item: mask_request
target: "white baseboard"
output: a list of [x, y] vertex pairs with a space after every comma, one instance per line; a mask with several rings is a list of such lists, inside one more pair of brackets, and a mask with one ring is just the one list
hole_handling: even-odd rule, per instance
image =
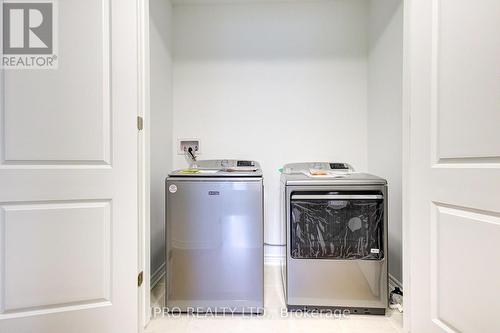
[[150, 289], [153, 289], [160, 280], [164, 277], [165, 273], [165, 263], [163, 263], [160, 267], [155, 270], [156, 271], [151, 274], [150, 287]]
[[394, 275], [389, 274], [389, 291], [391, 291], [395, 289], [395, 287], [397, 287], [402, 291], [403, 291], [403, 287], [402, 283], [393, 276]]
[[264, 248], [264, 264], [266, 265], [270, 265], [274, 266], [281, 265], [282, 260], [285, 258], [284, 247], [276, 246], [265, 245]]
[[265, 265], [274, 266], [280, 266], [284, 257], [280, 256], [265, 256], [264, 259], [264, 263]]

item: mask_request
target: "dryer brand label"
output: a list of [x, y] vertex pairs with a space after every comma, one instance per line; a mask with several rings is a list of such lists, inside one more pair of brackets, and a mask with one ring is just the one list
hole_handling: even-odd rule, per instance
[[220, 192], [218, 191], [210, 191], [207, 193], [211, 196], [218, 195], [220, 195]]
[[379, 254], [380, 250], [375, 248], [372, 248], [371, 251], [372, 254]]
[[169, 192], [172, 193], [176, 193], [177, 191], [177, 186], [174, 184], [173, 184], [169, 186]]

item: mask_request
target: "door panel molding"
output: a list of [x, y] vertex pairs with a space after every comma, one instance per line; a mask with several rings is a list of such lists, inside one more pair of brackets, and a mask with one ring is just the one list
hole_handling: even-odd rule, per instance
[[[488, 312], [494, 316], [496, 307], [500, 306], [500, 301], [495, 297], [496, 293], [492, 291], [490, 296], [485, 293], [477, 293], [478, 288], [485, 288], [494, 287], [500, 277], [500, 269], [494, 269], [494, 264], [500, 260], [500, 250], [496, 245], [496, 241], [500, 235], [500, 212], [495, 212], [460, 206], [439, 202], [432, 202], [431, 207], [430, 236], [431, 242], [431, 265], [430, 269], [431, 283], [431, 320], [440, 329], [446, 332], [479, 331], [480, 323], [475, 327], [466, 327], [471, 323], [463, 320], [464, 314], [460, 312], [464, 307], [464, 300], [475, 304], [474, 310], [487, 316]], [[462, 271], [477, 270], [479, 274], [482, 263], [486, 261], [492, 265], [488, 276], [477, 275], [471, 278], [461, 279]], [[477, 253], [481, 249], [490, 249], [487, 253], [481, 251]]]
[[112, 261], [111, 257], [112, 221], [111, 217], [112, 205], [111, 199], [105, 200], [79, 200], [0, 203], [0, 246], [2, 253], [0, 260], [0, 288], [1, 294], [0, 319], [17, 318], [48, 313], [52, 313], [111, 305], [111, 287]]
[[[12, 151], [14, 146], [22, 146], [24, 145], [7, 137], [7, 129], [8, 125], [7, 121], [6, 96], [6, 76], [12, 75], [0, 69], [0, 95], [2, 98], [2, 103], [0, 103], [0, 169], [50, 169], [54, 168], [58, 169], [62, 168], [75, 169], [86, 169], [94, 167], [99, 169], [111, 167], [112, 163], [112, 134], [111, 75], [111, 0], [93, 0], [99, 4], [101, 12], [101, 21], [102, 25], [99, 38], [102, 42], [102, 55], [101, 59], [102, 73], [101, 81], [102, 89], [99, 98], [102, 99], [101, 108], [102, 142], [99, 151], [82, 154], [90, 157], [82, 159], [79, 153], [74, 154], [75, 158], [71, 158], [72, 153], [68, 152], [64, 153], [65, 157], [59, 158], [53, 158], [57, 153], [58, 146], [49, 153], [44, 155], [53, 155], [37, 158], [37, 152], [30, 153], [26, 151], [15, 154], [13, 151], [9, 152], [9, 147]], [[40, 73], [49, 75], [52, 71], [60, 71], [64, 69], [60, 68], [53, 70], [34, 70]], [[24, 71], [18, 74], [19, 70], [12, 70], [14, 75], [24, 75]], [[60, 3], [58, 7], [60, 11], [64, 8], [64, 4]], [[48, 123], [52, 121], [45, 119]], [[14, 109], [9, 112], [16, 112]], [[27, 142], [24, 146], [28, 146]]]
[[434, 168], [496, 168], [500, 168], [500, 157], [495, 157], [468, 157], [446, 158], [437, 158], [432, 166]]
[[[471, 44], [470, 48], [474, 47], [472, 40], [479, 40], [483, 44], [474, 45], [480, 49], [493, 49], [500, 53], [500, 48], [493, 46], [491, 40], [482, 41], [478, 36], [484, 36], [484, 30], [488, 30], [487, 23], [477, 22], [481, 25], [473, 25], [469, 21], [467, 27], [461, 27], [461, 32], [467, 32], [457, 36], [443, 36], [445, 29], [456, 25], [458, 20], [465, 21], [464, 9], [456, 10], [454, 21], [447, 24], [443, 19], [443, 7], [448, 2], [452, 2], [455, 7], [464, 7], [463, 0], [461, 5], [455, 0], [432, 0], [431, 75], [431, 106], [432, 160], [433, 166], [444, 167], [450, 166], [459, 167], [489, 168], [491, 163], [496, 167], [500, 167], [500, 139], [494, 139], [496, 131], [490, 125], [484, 126], [491, 122], [482, 123], [479, 119], [488, 117], [480, 117], [490, 111], [487, 107], [494, 108], [493, 103], [478, 102], [482, 100], [489, 99], [500, 102], [498, 91], [500, 84], [494, 82], [495, 71], [500, 71], [500, 68], [495, 68], [495, 58], [484, 56], [483, 64], [469, 63], [470, 70], [465, 71], [467, 60], [471, 60], [477, 53], [452, 62], [458, 55], [473, 51], [464, 50], [460, 47], [465, 45], [449, 45], [451, 40], [464, 39], [463, 44]], [[467, 113], [458, 111], [453, 108], [448, 110], [445, 123], [442, 122], [443, 112], [447, 112], [443, 105], [443, 87], [448, 90], [447, 95], [451, 96], [447, 100], [459, 100], [469, 108]], [[473, 132], [480, 126], [484, 127], [488, 134], [483, 137], [484, 142], [479, 142], [479, 138], [469, 135], [463, 126], [471, 124]], [[450, 81], [449, 69], [443, 73], [442, 64], [457, 67], [453, 72], [457, 75], [467, 75], [467, 80], [461, 79]], [[454, 113], [458, 117], [466, 117], [466, 119], [457, 122], [456, 128], [449, 129], [450, 113]], [[473, 17], [480, 16], [488, 4], [474, 3], [475, 10], [480, 12]], [[443, 40], [447, 41], [449, 50], [443, 54]], [[442, 82], [445, 77], [449, 78], [443, 86]], [[441, 128], [444, 123], [448, 130]], [[480, 112], [478, 117], [471, 116]], [[450, 142], [456, 143], [450, 148]], [[471, 14], [471, 10], [467, 10], [467, 14]], [[474, 29], [478, 30], [474, 36]], [[452, 56], [444, 58], [447, 54]], [[493, 140], [487, 141], [487, 137]], [[489, 21], [493, 20], [488, 16]]]

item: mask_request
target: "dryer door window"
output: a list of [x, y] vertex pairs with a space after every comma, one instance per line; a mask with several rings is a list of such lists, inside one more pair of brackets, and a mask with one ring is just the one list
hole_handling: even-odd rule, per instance
[[297, 259], [339, 259], [348, 260], [352, 259], [375, 260], [380, 260], [384, 258], [384, 201], [381, 193], [347, 193], [337, 192], [321, 193], [300, 192], [292, 194], [290, 223], [291, 249], [291, 257]]

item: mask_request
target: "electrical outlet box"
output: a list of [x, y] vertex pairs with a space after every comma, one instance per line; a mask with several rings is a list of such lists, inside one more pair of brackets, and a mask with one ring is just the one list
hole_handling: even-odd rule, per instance
[[178, 145], [177, 143], [178, 151], [178, 155], [183, 155], [187, 152], [190, 147], [193, 149], [195, 155], [199, 155], [201, 153], [200, 148], [200, 142], [198, 139], [194, 138], [189, 138], [187, 139], [178, 139]]

